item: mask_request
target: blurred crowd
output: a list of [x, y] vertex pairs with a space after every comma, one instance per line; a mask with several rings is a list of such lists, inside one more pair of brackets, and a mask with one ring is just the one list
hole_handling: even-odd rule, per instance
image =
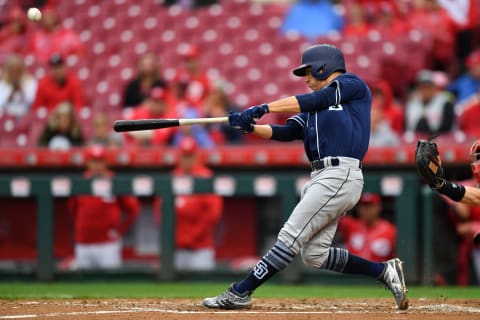
[[[137, 62], [136, 70], [122, 87], [122, 96], [114, 113], [89, 107], [97, 98], [94, 93], [85, 91], [86, 84], [69, 67], [68, 61], [86, 59], [85, 51], [90, 50], [78, 34], [82, 31], [67, 26], [60, 17], [57, 1], [19, 1], [9, 1], [0, 22], [0, 60], [2, 64], [0, 86], [0, 146], [43, 146], [53, 148], [66, 148], [95, 142], [111, 146], [126, 145], [177, 145], [184, 136], [192, 136], [202, 148], [211, 148], [218, 145], [249, 143], [253, 140], [224, 125], [196, 126], [152, 132], [145, 131], [122, 135], [113, 133], [110, 129], [114, 117], [129, 119], [152, 118], [182, 118], [223, 116], [229, 112], [249, 107], [235, 103], [226, 88], [237, 80], [220, 74], [213, 77], [204, 66], [205, 57], [198, 45], [185, 43], [176, 52], [181, 63], [172, 67], [174, 71], [166, 78], [161, 52], [145, 52], [136, 56]], [[289, 37], [293, 33], [299, 34], [311, 43], [340, 36], [341, 42], [380, 36], [385, 47], [389, 40], [416, 31], [426, 35], [422, 50], [426, 53], [426, 59], [414, 71], [393, 69], [393, 76], [378, 77], [369, 82], [374, 97], [372, 116], [371, 146], [391, 146], [415, 141], [417, 137], [441, 134], [455, 142], [461, 142], [478, 136], [480, 130], [476, 123], [480, 110], [480, 42], [478, 1], [444, 1], [426, 0], [382, 1], [353, 0], [345, 1], [301, 0], [281, 2], [285, 19], [278, 25], [278, 36]], [[194, 15], [197, 6], [208, 6], [218, 2], [172, 1], [163, 4], [183, 6]], [[25, 14], [27, 6], [38, 5], [44, 14], [40, 22], [28, 21]], [[27, 65], [44, 65], [44, 72], [32, 74]], [[412, 65], [417, 65], [416, 57], [412, 51]], [[258, 1], [267, 6], [276, 1]], [[405, 84], [400, 87], [393, 82]]]

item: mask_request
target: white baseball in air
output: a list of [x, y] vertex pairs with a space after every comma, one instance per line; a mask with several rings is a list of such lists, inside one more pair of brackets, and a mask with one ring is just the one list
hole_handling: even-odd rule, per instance
[[41, 12], [38, 8], [33, 7], [28, 9], [27, 14], [28, 19], [32, 21], [40, 21], [42, 17], [42, 13]]

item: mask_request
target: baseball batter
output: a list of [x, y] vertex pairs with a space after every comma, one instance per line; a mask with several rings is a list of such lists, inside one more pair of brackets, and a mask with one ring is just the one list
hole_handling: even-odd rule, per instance
[[[293, 70], [294, 75], [304, 78], [306, 83], [313, 92], [285, 98], [261, 105], [252, 107], [240, 113], [229, 114], [229, 124], [248, 133], [253, 133], [263, 138], [281, 141], [303, 140], [305, 151], [311, 165], [311, 179], [304, 187], [301, 193], [301, 199], [280, 231], [276, 243], [258, 262], [251, 272], [241, 281], [233, 284], [223, 293], [215, 297], [204, 299], [203, 305], [210, 308], [232, 309], [249, 307], [254, 290], [278, 272], [286, 268], [296, 255], [300, 253], [305, 264], [318, 269], [326, 269], [343, 273], [368, 275], [383, 282], [392, 292], [399, 309], [408, 309], [407, 292], [401, 260], [393, 259], [383, 262], [373, 262], [351, 254], [346, 249], [330, 247], [339, 218], [356, 204], [360, 197], [364, 182], [361, 166], [361, 162], [368, 148], [370, 128], [371, 93], [364, 81], [357, 76], [346, 71], [343, 53], [333, 45], [321, 44], [309, 48], [302, 53], [302, 65]], [[257, 125], [255, 121], [268, 112], [297, 113], [293, 117], [289, 118], [284, 125]]]

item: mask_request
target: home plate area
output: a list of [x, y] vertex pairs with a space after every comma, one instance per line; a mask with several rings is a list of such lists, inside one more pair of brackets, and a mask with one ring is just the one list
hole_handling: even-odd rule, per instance
[[98, 319], [111, 320], [134, 319], [196, 319], [200, 320], [227, 319], [254, 319], [258, 320], [281, 319], [384, 319], [392, 320], [399, 319], [432, 319], [439, 320], [446, 319], [450, 320], [459, 319], [480, 319], [480, 300], [448, 299], [411, 299], [408, 311], [400, 311], [395, 308], [391, 299], [253, 299], [253, 305], [250, 309], [240, 310], [213, 310], [204, 308], [199, 300], [195, 299], [70, 299], [59, 300], [55, 299], [33, 300], [0, 300], [0, 319]]

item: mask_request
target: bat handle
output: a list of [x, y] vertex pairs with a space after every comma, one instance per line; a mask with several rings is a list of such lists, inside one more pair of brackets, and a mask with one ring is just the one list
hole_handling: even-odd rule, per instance
[[228, 117], [214, 117], [210, 118], [199, 118], [179, 119], [179, 125], [181, 126], [199, 124], [203, 124], [222, 123], [228, 123]]

